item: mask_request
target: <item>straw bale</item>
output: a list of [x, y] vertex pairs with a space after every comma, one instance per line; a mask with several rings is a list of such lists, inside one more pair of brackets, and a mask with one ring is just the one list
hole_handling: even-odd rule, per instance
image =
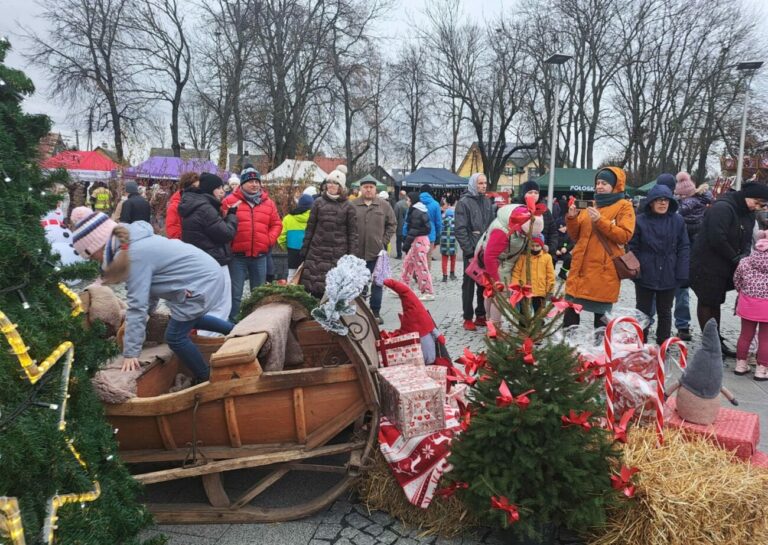
[[673, 429], [666, 430], [664, 446], [657, 448], [655, 433], [651, 428], [636, 428], [631, 433], [624, 449], [624, 465], [641, 469], [633, 479], [637, 485], [635, 498], [624, 502], [622, 506], [611, 510], [607, 524], [593, 535], [589, 545], [691, 545], [709, 544], [754, 545], [768, 543], [768, 472], [739, 461], [732, 453], [718, 448], [702, 437], [695, 438]]
[[461, 501], [455, 496], [449, 498], [435, 497], [428, 509], [422, 509], [409, 503], [401, 488], [393, 476], [389, 467], [380, 451], [376, 449], [371, 466], [366, 471], [358, 482], [358, 492], [360, 499], [369, 511], [381, 510], [387, 513], [407, 526], [418, 529], [421, 536], [436, 535], [448, 538], [456, 536], [480, 526], [478, 520], [471, 515]]

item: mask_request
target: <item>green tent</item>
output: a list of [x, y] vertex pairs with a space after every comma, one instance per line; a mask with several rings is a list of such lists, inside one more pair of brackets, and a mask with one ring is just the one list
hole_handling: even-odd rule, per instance
[[[555, 168], [554, 185], [554, 191], [560, 193], [568, 193], [573, 194], [594, 191], [594, 180], [598, 170], [594, 169], [564, 168]], [[539, 185], [542, 194], [546, 194], [548, 190], [549, 178], [549, 172], [533, 180]]]
[[381, 182], [370, 174], [368, 174], [359, 180], [351, 184], [351, 188], [359, 188], [360, 184], [364, 182], [372, 181], [376, 183], [377, 192], [383, 191], [387, 191], [388, 189], [387, 185]]
[[646, 195], [650, 190], [650, 189], [656, 185], [656, 180], [654, 180], [641, 186], [637, 188], [636, 189], [636, 193], [643, 195]]

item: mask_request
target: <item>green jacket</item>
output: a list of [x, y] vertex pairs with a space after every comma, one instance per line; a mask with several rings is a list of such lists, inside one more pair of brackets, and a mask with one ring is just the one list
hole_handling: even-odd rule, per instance
[[310, 213], [310, 209], [300, 214], [286, 214], [282, 222], [283, 226], [282, 231], [277, 240], [278, 245], [282, 248], [301, 250], [303, 244], [305, 232]]

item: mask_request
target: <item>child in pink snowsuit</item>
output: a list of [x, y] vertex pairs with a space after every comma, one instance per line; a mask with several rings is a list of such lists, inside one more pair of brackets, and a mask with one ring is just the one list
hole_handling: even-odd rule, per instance
[[419, 289], [421, 293], [420, 300], [434, 300], [434, 294], [430, 268], [429, 253], [431, 249], [431, 244], [428, 237], [431, 229], [429, 216], [425, 205], [420, 202], [419, 192], [415, 191], [407, 194], [411, 205], [408, 211], [404, 231], [405, 237], [403, 249], [407, 254], [403, 263], [401, 281], [409, 287], [411, 277], [415, 275]]
[[737, 364], [733, 372], [737, 375], [747, 375], [750, 370], [747, 360], [751, 342], [758, 331], [757, 366], [753, 380], [760, 381], [768, 381], [768, 240], [766, 231], [762, 231], [752, 254], [742, 259], [737, 267], [734, 277], [734, 283], [738, 293], [738, 299], [736, 311], [737, 315], [741, 317], [741, 330], [737, 345]]

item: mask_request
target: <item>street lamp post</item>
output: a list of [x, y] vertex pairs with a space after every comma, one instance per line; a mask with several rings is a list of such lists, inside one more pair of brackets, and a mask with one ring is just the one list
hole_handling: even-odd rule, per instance
[[748, 77], [745, 92], [741, 126], [739, 150], [736, 179], [736, 190], [741, 190], [745, 142], [746, 125], [749, 97], [749, 89], [752, 78], [756, 70], [764, 64], [761, 60], [756, 62], [743, 62], [737, 64], [736, 70], [748, 72]]
[[545, 64], [552, 65], [555, 72], [555, 87], [552, 126], [550, 161], [547, 201], [549, 209], [553, 212], [554, 194], [554, 181], [558, 136], [559, 95], [560, 94], [561, 82], [558, 71], [558, 66], [563, 64], [573, 57], [569, 55], [559, 54], [554, 54], [545, 61]]

